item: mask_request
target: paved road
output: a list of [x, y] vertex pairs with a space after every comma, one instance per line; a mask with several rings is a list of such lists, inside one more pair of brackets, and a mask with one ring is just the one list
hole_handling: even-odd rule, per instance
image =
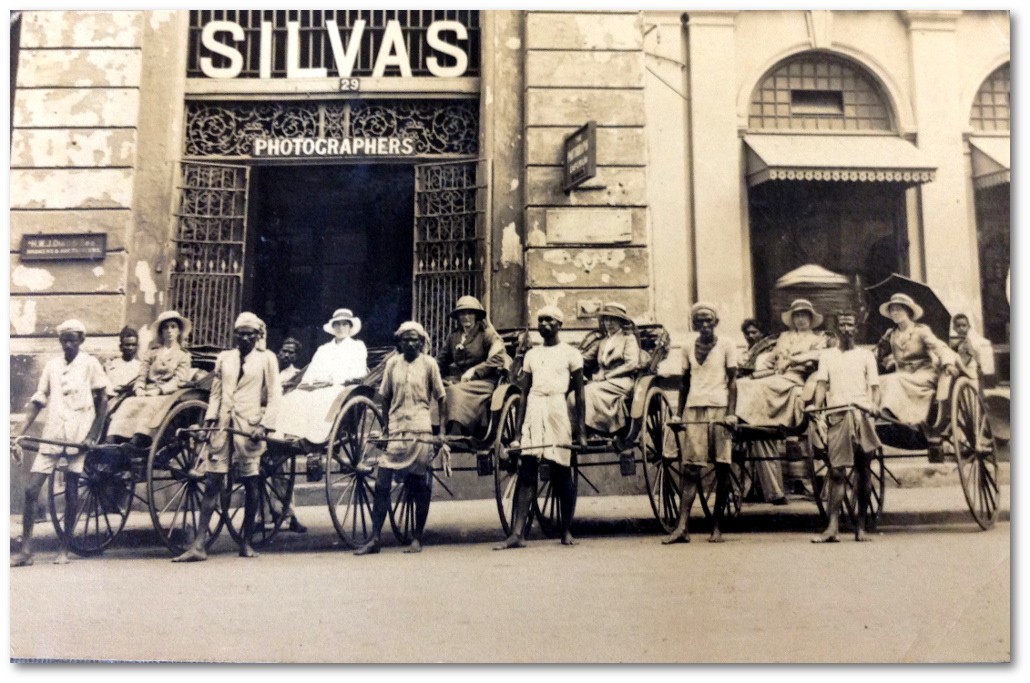
[[[568, 548], [540, 539], [521, 551], [491, 552], [499, 534], [492, 501], [434, 502], [425, 553], [405, 556], [391, 543], [380, 556], [356, 558], [338, 548], [327, 512], [308, 506], [300, 512], [312, 530], [305, 536], [284, 534], [257, 560], [238, 559], [225, 539], [207, 563], [178, 566], [142, 532], [129, 533], [105, 556], [60, 567], [48, 564], [53, 547], [45, 538], [37, 566], [11, 571], [11, 656], [17, 658], [77, 658], [227, 661], [390, 662], [902, 662], [1007, 661], [1010, 657], [1010, 536], [1007, 486], [1003, 493], [1004, 518], [991, 532], [981, 532], [970, 520], [958, 487], [889, 491], [884, 521], [871, 544], [812, 545], [807, 540], [819, 524], [811, 502], [798, 501], [786, 507], [750, 506], [720, 546], [704, 543], [704, 521], [690, 546], [662, 547], [644, 496], [581, 498], [578, 547]], [[72, 604], [72, 618], [54, 618]]]

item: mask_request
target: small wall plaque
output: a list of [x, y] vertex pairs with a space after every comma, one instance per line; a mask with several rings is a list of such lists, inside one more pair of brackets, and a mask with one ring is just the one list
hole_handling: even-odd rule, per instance
[[32, 234], [23, 236], [20, 251], [21, 261], [50, 261], [83, 260], [89, 261], [104, 260], [106, 253], [106, 233], [75, 233], [73, 234]]

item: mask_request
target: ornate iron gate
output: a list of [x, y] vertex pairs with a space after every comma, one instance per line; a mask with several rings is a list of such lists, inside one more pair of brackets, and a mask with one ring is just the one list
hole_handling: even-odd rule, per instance
[[471, 294], [481, 299], [489, 311], [489, 302], [485, 300], [485, 243], [489, 174], [489, 162], [482, 160], [425, 164], [415, 166], [415, 181], [413, 318], [424, 325], [436, 350], [441, 346], [449, 327], [447, 315], [459, 296]]
[[242, 290], [245, 249], [249, 168], [245, 166], [184, 162], [180, 166], [180, 207], [176, 215], [179, 221], [175, 266], [171, 275], [170, 305], [192, 321], [193, 329], [189, 342], [191, 346], [231, 347], [233, 324], [239, 312]]

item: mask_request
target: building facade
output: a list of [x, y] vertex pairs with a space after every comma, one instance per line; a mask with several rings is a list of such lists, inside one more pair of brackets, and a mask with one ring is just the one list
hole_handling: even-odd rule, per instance
[[[175, 307], [194, 321], [194, 346], [227, 347], [235, 313], [252, 309], [268, 322], [271, 347], [290, 334], [314, 346], [332, 309], [349, 306], [363, 319], [368, 344], [386, 344], [399, 322], [413, 316], [439, 335], [454, 300], [469, 292], [482, 297], [497, 328], [523, 327], [543, 304], [558, 304], [575, 334], [597, 326], [596, 312], [606, 300], [622, 301], [639, 323], [664, 323], [677, 346], [689, 329], [686, 311], [699, 298], [719, 303], [728, 334], [747, 317], [776, 322], [776, 282], [803, 265], [820, 266], [862, 289], [894, 271], [929, 283], [953, 312], [963, 311], [1004, 351], [1008, 342], [1009, 192], [1009, 16], [997, 11], [686, 11], [673, 12], [399, 11], [269, 11], [24, 12], [12, 36], [17, 46], [11, 141], [11, 320], [12, 412], [25, 405], [60, 320], [78, 316], [90, 331], [86, 349], [110, 357], [124, 324], [138, 328], [145, 343], [158, 312]], [[566, 138], [590, 121], [595, 123], [596, 175], [565, 191]], [[679, 372], [674, 353], [662, 372]]]

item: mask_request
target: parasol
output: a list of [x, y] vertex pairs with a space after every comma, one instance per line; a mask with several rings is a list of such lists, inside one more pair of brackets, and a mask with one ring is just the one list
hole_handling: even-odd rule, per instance
[[924, 283], [894, 273], [881, 282], [866, 288], [870, 296], [869, 328], [876, 331], [878, 338], [892, 325], [891, 320], [879, 314], [879, 306], [896, 293], [902, 293], [909, 296], [924, 309], [924, 315], [918, 322], [928, 325], [938, 339], [947, 342], [950, 336], [951, 316], [948, 310], [931, 288]]

